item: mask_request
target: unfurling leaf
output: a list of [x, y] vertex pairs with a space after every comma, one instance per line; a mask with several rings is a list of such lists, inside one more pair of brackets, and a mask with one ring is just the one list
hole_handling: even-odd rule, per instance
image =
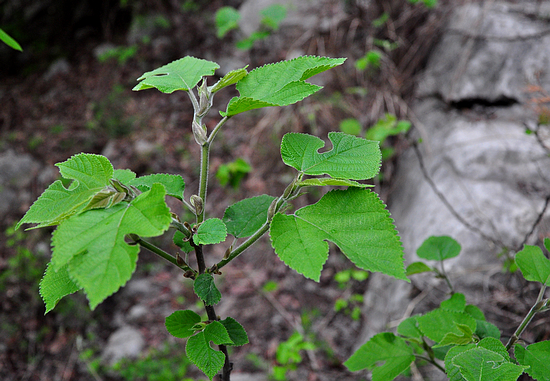
[[64, 162], [56, 164], [63, 178], [73, 181], [67, 189], [59, 179], [51, 184], [34, 203], [17, 225], [16, 229], [24, 223], [38, 223], [38, 227], [57, 225], [71, 216], [83, 210], [92, 197], [110, 184], [110, 180], [113, 176], [113, 168], [108, 159], [100, 155], [88, 154], [78, 154]]
[[161, 184], [154, 184], [148, 192], [143, 193], [129, 203], [121, 203], [107, 209], [95, 209], [73, 216], [62, 223], [54, 233], [52, 239], [53, 252], [52, 259], [53, 269], [59, 272], [66, 264], [71, 279], [84, 290], [93, 309], [102, 301], [126, 283], [135, 269], [139, 247], [127, 244], [124, 237], [128, 234], [135, 234], [145, 237], [151, 237], [160, 235], [169, 228], [171, 217], [170, 212], [164, 200], [165, 190]]
[[126, 185], [136, 186], [135, 187], [142, 191], [146, 191], [150, 189], [153, 184], [158, 183], [162, 184], [166, 190], [166, 194], [177, 199], [182, 200], [185, 184], [183, 179], [180, 175], [166, 174], [153, 174], [139, 177], [131, 180], [126, 183]]
[[275, 214], [271, 224], [270, 233], [273, 248], [283, 262], [306, 277], [318, 281], [323, 266], [328, 257], [328, 241], [335, 243], [348, 258], [357, 266], [365, 270], [381, 272], [399, 279], [406, 280], [403, 262], [403, 250], [392, 220], [383, 203], [374, 192], [357, 188], [350, 188], [346, 190], [334, 190], [328, 193], [315, 204], [300, 209], [292, 215]]

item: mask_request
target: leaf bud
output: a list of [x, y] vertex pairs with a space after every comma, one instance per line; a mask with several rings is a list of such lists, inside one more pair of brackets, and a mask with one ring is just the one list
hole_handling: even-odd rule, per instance
[[204, 208], [204, 203], [201, 197], [197, 195], [192, 195], [190, 198], [190, 202], [193, 207], [194, 207], [196, 215], [197, 214], [198, 215], [202, 213]]
[[274, 199], [270, 205], [268, 209], [267, 218], [268, 221], [271, 221], [276, 211], [278, 201], [279, 201], [278, 199]]
[[197, 112], [197, 116], [201, 117], [205, 115], [209, 110], [211, 107], [211, 95], [209, 90], [208, 89], [207, 84], [205, 79], [203, 79], [203, 81], [199, 87], [198, 86], [199, 100], [199, 109]]
[[181, 266], [185, 264], [184, 260], [183, 259], [179, 254], [176, 254], [176, 261], [178, 266]]
[[207, 135], [205, 129], [200, 124], [195, 121], [197, 120], [193, 120], [192, 125], [192, 129], [193, 135], [197, 143], [198, 144], [202, 146], [203, 145], [207, 142]]

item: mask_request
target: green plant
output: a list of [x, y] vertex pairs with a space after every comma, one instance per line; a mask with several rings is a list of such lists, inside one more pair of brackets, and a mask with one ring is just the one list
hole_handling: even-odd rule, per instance
[[[381, 272], [406, 281], [402, 247], [392, 220], [383, 203], [376, 194], [367, 189], [371, 185], [359, 182], [378, 175], [381, 162], [379, 143], [336, 132], [329, 133], [332, 149], [319, 153], [325, 144], [320, 138], [306, 134], [288, 133], [282, 138], [281, 153], [283, 162], [296, 170], [294, 177], [280, 196], [262, 195], [242, 200], [228, 207], [222, 218], [208, 217], [207, 191], [210, 149], [218, 133], [229, 119], [243, 112], [264, 107], [292, 105], [322, 88], [305, 81], [312, 76], [342, 64], [346, 59], [306, 56], [260, 67], [249, 72], [244, 68], [230, 72], [210, 87], [205, 80], [219, 67], [216, 63], [192, 57], [186, 57], [142, 75], [134, 90], [155, 88], [164, 93], [187, 91], [194, 110], [191, 132], [201, 149], [199, 186], [196, 194], [184, 198], [184, 180], [180, 175], [158, 174], [138, 177], [129, 169], [114, 169], [106, 157], [92, 154], [78, 154], [63, 162], [56, 164], [62, 177], [47, 188], [16, 226], [31, 222], [39, 227], [57, 226], [52, 236], [52, 257], [39, 286], [48, 313], [62, 297], [78, 291], [85, 292], [92, 309], [125, 284], [134, 272], [139, 251], [143, 247], [173, 264], [193, 283], [193, 289], [205, 308], [206, 320], [192, 310], [178, 310], [166, 318], [165, 327], [174, 336], [187, 339], [186, 356], [211, 379], [219, 372], [223, 381], [229, 380], [232, 367], [226, 346], [240, 346], [249, 342], [244, 328], [232, 317], [219, 318], [214, 307], [222, 298], [215, 281], [221, 269], [269, 232], [274, 251], [284, 263], [307, 278], [318, 281], [329, 251], [328, 241], [335, 243], [347, 258], [364, 270]], [[202, 121], [213, 105], [214, 94], [232, 84], [240, 94], [230, 100], [215, 127], [210, 132]], [[338, 186], [347, 188], [328, 192], [318, 202], [287, 214], [292, 201], [308, 187]], [[174, 241], [186, 254], [169, 253], [145, 239], [171, 233]], [[194, 220], [187, 221], [172, 213], [165, 201], [166, 195], [179, 200], [191, 213]], [[209, 245], [223, 244], [229, 234], [235, 238], [221, 259], [208, 256]], [[197, 268], [192, 268], [184, 258], [191, 252], [195, 253]], [[218, 344], [218, 351], [209, 343]]]
[[13, 49], [20, 51], [22, 51], [20, 44], [4, 31], [5, 30], [0, 29], [0, 40]]
[[[280, 4], [273, 4], [260, 11], [261, 18], [259, 30], [255, 31], [249, 36], [240, 40], [236, 44], [237, 48], [245, 50], [251, 49], [255, 42], [266, 38], [274, 32], [278, 30], [281, 22], [286, 18], [287, 8]], [[230, 6], [219, 8], [215, 15], [215, 20], [217, 35], [218, 38], [223, 38], [228, 32], [239, 28], [238, 23], [241, 16], [239, 12], [234, 8]]]
[[[344, 364], [352, 371], [371, 369], [373, 381], [392, 380], [407, 369], [416, 359], [429, 362], [448, 375], [450, 380], [482, 381], [499, 380], [516, 380], [525, 372], [537, 380], [548, 380], [550, 373], [550, 341], [544, 341], [525, 346], [519, 339], [534, 315], [550, 309], [550, 299], [544, 297], [546, 287], [550, 285], [550, 260], [546, 258], [539, 247], [527, 245], [515, 255], [515, 260], [525, 279], [540, 283], [541, 287], [537, 300], [505, 346], [501, 341], [501, 334], [498, 328], [486, 320], [482, 311], [476, 305], [466, 304], [466, 297], [460, 293], [455, 293], [443, 265], [444, 261], [459, 255], [462, 247], [453, 239], [446, 236], [428, 238], [417, 250], [417, 254], [421, 259], [438, 261], [440, 268], [432, 267], [423, 262], [413, 262], [406, 269], [408, 276], [426, 272], [433, 272], [436, 277], [445, 279], [451, 294], [450, 298], [441, 302], [440, 307], [422, 315], [414, 315], [402, 321], [397, 328], [397, 334], [386, 332], [377, 334], [355, 352]], [[543, 244], [550, 251], [550, 239], [546, 238]], [[514, 359], [508, 352], [513, 349]]]
[[175, 346], [166, 344], [160, 349], [153, 349], [146, 357], [134, 360], [123, 359], [115, 364], [112, 368], [124, 379], [130, 381], [193, 381], [189, 378], [184, 378], [191, 363], [187, 358], [184, 353]]
[[222, 186], [231, 185], [235, 190], [239, 187], [242, 180], [253, 168], [242, 158], [237, 158], [235, 161], [225, 164], [220, 165], [216, 173], [216, 177]]
[[287, 374], [288, 372], [296, 369], [297, 365], [301, 363], [303, 359], [300, 352], [306, 350], [312, 350], [316, 349], [315, 344], [306, 340], [300, 332], [294, 332], [286, 341], [279, 344], [276, 353], [276, 358], [278, 365], [273, 366], [272, 371], [272, 379], [279, 381], [283, 381], [287, 379]]
[[119, 65], [121, 66], [125, 65], [128, 60], [136, 56], [138, 49], [138, 45], [132, 45], [127, 47], [125, 46], [120, 46], [111, 48], [105, 51], [98, 56], [99, 62], [104, 63], [112, 59], [116, 60]]

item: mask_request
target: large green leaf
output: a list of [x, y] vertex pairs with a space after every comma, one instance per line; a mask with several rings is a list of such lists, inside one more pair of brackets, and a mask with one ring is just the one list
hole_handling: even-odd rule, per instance
[[186, 56], [154, 70], [145, 73], [137, 79], [139, 82], [132, 90], [137, 91], [151, 88], [155, 88], [164, 93], [171, 93], [177, 90], [181, 90], [188, 91], [196, 86], [203, 76], [210, 76], [214, 74], [215, 70], [219, 68], [219, 65], [213, 62], [189, 56]]
[[459, 312], [464, 312], [466, 305], [466, 300], [464, 294], [460, 293], [454, 293], [450, 298], [441, 302], [440, 307], [442, 309], [450, 311]]
[[468, 381], [515, 381], [524, 371], [527, 367], [518, 366], [506, 360], [503, 355], [485, 348], [478, 346], [461, 353], [455, 356], [452, 361], [454, 365], [458, 367], [462, 376]]
[[130, 245], [125, 242], [125, 236], [130, 233], [145, 237], [158, 236], [168, 229], [171, 221], [171, 214], [164, 200], [165, 190], [161, 184], [154, 184], [149, 191], [141, 194], [130, 203], [121, 203], [107, 209], [97, 209], [73, 216], [62, 223], [54, 233], [52, 239], [53, 250], [52, 263], [55, 271], [59, 271], [68, 263], [68, 271], [72, 280], [86, 292], [92, 309], [126, 283], [135, 269], [139, 247], [135, 245]]
[[88, 154], [78, 154], [64, 162], [56, 164], [63, 178], [73, 181], [67, 189], [59, 179], [51, 184], [33, 204], [15, 228], [24, 223], [38, 223], [38, 227], [56, 225], [65, 219], [82, 210], [94, 195], [110, 184], [109, 180], [113, 177], [113, 168], [108, 159], [100, 155]]
[[265, 65], [253, 70], [244, 78], [238, 82], [236, 87], [241, 96], [232, 98], [227, 107], [227, 111], [221, 115], [231, 116], [246, 111], [263, 107], [276, 106], [285, 106], [298, 102], [322, 88], [304, 81], [312, 76], [342, 64], [346, 58], [333, 58], [309, 56], [303, 56], [291, 60]]
[[365, 270], [381, 272], [399, 279], [406, 280], [403, 261], [403, 250], [392, 220], [382, 201], [372, 191], [356, 188], [350, 188], [346, 190], [334, 190], [328, 193], [317, 203], [300, 209], [291, 215], [276, 214], [271, 222], [270, 233], [273, 248], [283, 262], [306, 277], [318, 281], [323, 266], [328, 256], [328, 248], [327, 240], [335, 243], [348, 258], [357, 266]]
[[140, 190], [145, 191], [149, 190], [154, 183], [160, 183], [165, 187], [167, 195], [174, 197], [180, 200], [182, 200], [185, 185], [184, 180], [180, 175], [166, 174], [151, 174], [153, 175], [142, 176], [131, 180], [126, 183], [126, 185], [134, 186]]
[[407, 344], [405, 340], [388, 332], [384, 332], [374, 336], [366, 343], [357, 350], [344, 364], [350, 371], [356, 371], [364, 369], [373, 369], [372, 378], [373, 381], [391, 381], [408, 368], [414, 360], [414, 353], [412, 348]]
[[447, 236], [432, 236], [427, 238], [417, 250], [417, 255], [421, 258], [429, 260], [434, 260], [441, 261], [458, 256], [461, 250], [460, 244], [452, 238]]
[[550, 381], [550, 341], [544, 341], [536, 343], [530, 345], [525, 348], [520, 344], [516, 344], [514, 348], [514, 353], [517, 360], [521, 365], [530, 366], [526, 371], [530, 376], [539, 381]]
[[267, 220], [267, 213], [270, 206], [275, 197], [267, 195], [262, 195], [245, 199], [230, 206], [226, 209], [223, 217], [223, 221], [227, 228], [228, 233], [237, 238], [249, 237], [257, 231]]
[[179, 338], [185, 338], [190, 336], [195, 333], [194, 326], [201, 321], [201, 317], [193, 311], [189, 310], [180, 310], [174, 312], [169, 316], [165, 320], [165, 325], [168, 332], [172, 335]]
[[68, 265], [64, 266], [57, 271], [53, 270], [53, 266], [50, 261], [48, 265], [40, 284], [39, 290], [46, 307], [45, 314], [52, 310], [61, 299], [65, 296], [80, 290], [80, 287], [71, 280], [67, 269]]
[[318, 150], [324, 147], [325, 143], [319, 138], [311, 135], [296, 133], [288, 133], [283, 137], [281, 145], [281, 155], [284, 163], [308, 175], [321, 175], [326, 174], [334, 178], [359, 180], [370, 179], [378, 174], [381, 163], [381, 154], [378, 142], [370, 141], [347, 134], [331, 131], [328, 135], [333, 147], [330, 151], [319, 153]]
[[463, 330], [459, 329], [457, 325], [464, 325], [469, 327], [472, 332], [475, 332], [476, 328], [476, 320], [466, 313], [450, 311], [439, 308], [417, 318], [419, 329], [423, 332], [425, 336], [438, 343], [442, 341], [445, 336], [449, 333], [451, 333], [462, 336], [464, 334]]
[[545, 284], [546, 286], [550, 286], [550, 260], [544, 256], [541, 249], [537, 246], [525, 245], [524, 249], [517, 253], [515, 259], [516, 264], [517, 264], [526, 280], [539, 282]]

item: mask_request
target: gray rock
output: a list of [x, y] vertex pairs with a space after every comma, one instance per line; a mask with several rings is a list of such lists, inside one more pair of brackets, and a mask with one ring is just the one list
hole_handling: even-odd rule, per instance
[[123, 326], [111, 334], [106, 345], [103, 350], [101, 356], [102, 362], [111, 366], [123, 358], [137, 358], [145, 346], [145, 341], [142, 335], [137, 329], [127, 326]]
[[[547, 235], [550, 219], [550, 212], [546, 211], [534, 234], [528, 235], [544, 206], [546, 197], [550, 194], [550, 157], [534, 136], [525, 134], [525, 124], [535, 129], [537, 116], [523, 103], [529, 95], [524, 92], [527, 84], [538, 84], [550, 92], [550, 77], [546, 70], [550, 61], [550, 34], [547, 23], [527, 16], [531, 2], [516, 4], [501, 2], [472, 3], [456, 8], [438, 46], [434, 50], [419, 86], [420, 99], [414, 107], [418, 134], [412, 138], [424, 138], [419, 148], [427, 173], [438, 191], [445, 196], [453, 211], [441, 200], [424, 176], [414, 149], [410, 149], [400, 157], [395, 182], [388, 204], [401, 236], [408, 264], [419, 259], [415, 251], [427, 237], [434, 235], [447, 235], [456, 239], [463, 247], [460, 256], [444, 263], [456, 290], [465, 294], [468, 302], [482, 306], [491, 304], [491, 288], [501, 272], [503, 259], [498, 256], [503, 248], [518, 250], [527, 236], [529, 244], [534, 244], [539, 236]], [[365, 313], [367, 320], [360, 345], [374, 334], [394, 328], [405, 314], [424, 312], [429, 304], [432, 308], [448, 296], [446, 284], [429, 276], [412, 276], [413, 284], [426, 292], [422, 302], [411, 300], [412, 287], [379, 274], [373, 274], [365, 300]]]
[[39, 163], [33, 159], [30, 155], [26, 154], [19, 155], [9, 150], [0, 154], [0, 215], [6, 215], [10, 213], [23, 213], [27, 210], [31, 203], [31, 196], [30, 187], [32, 179], [36, 177], [41, 167]]
[[71, 67], [67, 59], [65, 58], [60, 58], [55, 61], [51, 64], [46, 72], [43, 77], [44, 80], [47, 81], [56, 76], [68, 73], [70, 71]]

